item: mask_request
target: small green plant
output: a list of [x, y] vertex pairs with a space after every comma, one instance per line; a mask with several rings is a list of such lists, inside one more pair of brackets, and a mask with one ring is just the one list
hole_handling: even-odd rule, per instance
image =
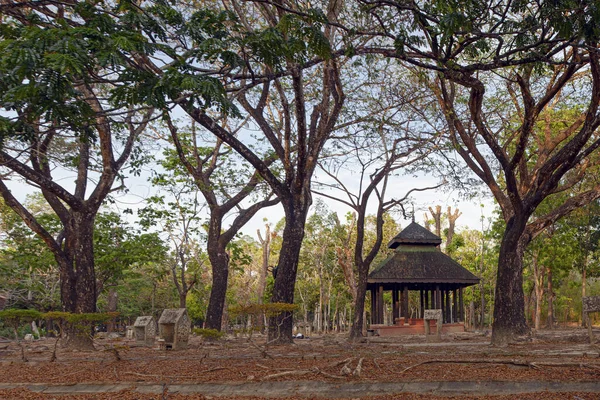
[[42, 314], [35, 310], [11, 309], [0, 311], [0, 320], [4, 321], [6, 324], [11, 326], [13, 330], [15, 338], [21, 349], [21, 355], [22, 361], [27, 361], [25, 354], [24, 348], [22, 344], [19, 339], [19, 328], [22, 324], [27, 323], [40, 318]]
[[225, 335], [225, 333], [217, 330], [215, 329], [193, 328], [193, 333], [206, 339], [211, 340], [217, 340], [222, 339]]
[[57, 339], [55, 343], [54, 350], [50, 361], [56, 361], [56, 351], [58, 343], [65, 333], [74, 338], [92, 338], [93, 327], [97, 324], [106, 322], [116, 317], [119, 314], [114, 312], [104, 313], [74, 313], [53, 311], [43, 314], [44, 319], [48, 320], [52, 320], [56, 327], [58, 328], [56, 332]]

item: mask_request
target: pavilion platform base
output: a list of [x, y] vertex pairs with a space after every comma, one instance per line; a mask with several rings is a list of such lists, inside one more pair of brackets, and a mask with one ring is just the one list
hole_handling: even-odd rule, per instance
[[[425, 335], [424, 319], [409, 319], [407, 324], [404, 323], [404, 318], [400, 318], [395, 325], [384, 325], [372, 324], [369, 329], [373, 331], [380, 336], [391, 336], [414, 335]], [[458, 332], [465, 332], [464, 322], [460, 322], [458, 323], [447, 323], [442, 325], [442, 334]], [[430, 321], [430, 328], [433, 333], [436, 329], [436, 325], [435, 321]]]

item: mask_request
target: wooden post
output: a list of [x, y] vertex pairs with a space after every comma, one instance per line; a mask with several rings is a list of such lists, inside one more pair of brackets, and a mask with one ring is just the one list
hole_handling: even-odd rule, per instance
[[425, 309], [429, 309], [430, 308], [429, 305], [430, 301], [429, 300], [430, 293], [429, 289], [426, 289], [425, 292]]
[[399, 318], [399, 308], [398, 291], [395, 285], [393, 286], [392, 293], [393, 313], [393, 318], [392, 325], [396, 325], [396, 319]]
[[450, 323], [451, 321], [451, 305], [450, 292], [449, 290], [445, 290], [445, 305], [446, 317], [444, 321], [444, 323]]
[[419, 318], [423, 318], [424, 309], [424, 290], [421, 289], [420, 292], [420, 309]]
[[464, 307], [463, 292], [463, 288], [459, 288], [459, 321], [465, 322], [464, 321]]
[[457, 291], [455, 288], [452, 293], [453, 304], [452, 315], [452, 323], [459, 322], [458, 315], [458, 306]]
[[445, 324], [447, 321], [447, 302], [446, 291], [443, 289], [441, 289], [441, 293], [442, 299], [441, 303], [442, 315], [442, 320]]
[[399, 297], [399, 316], [402, 317], [406, 317], [404, 314], [403, 304], [404, 302], [404, 294], [401, 287], [398, 289]]
[[383, 324], [384, 305], [383, 296], [383, 286], [381, 283], [378, 287], [377, 295], [378, 299], [377, 298], [378, 312], [378, 324]]
[[435, 304], [434, 308], [437, 309], [441, 309], [443, 308], [442, 301], [440, 286], [438, 285], [436, 285], [435, 292]]
[[376, 300], [377, 302], [376, 293], [376, 287], [374, 286], [370, 288], [371, 296], [371, 324], [376, 324], [377, 319], [376, 316], [377, 309]]
[[405, 321], [404, 319], [405, 324], [408, 324], [409, 312], [408, 313], [409, 307], [409, 306], [408, 285], [407, 287], [406, 284], [403, 288], [403, 313], [405, 317]]

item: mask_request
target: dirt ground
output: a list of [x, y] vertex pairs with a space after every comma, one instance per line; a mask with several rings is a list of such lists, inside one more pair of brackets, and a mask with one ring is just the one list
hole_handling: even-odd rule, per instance
[[[81, 352], [58, 349], [56, 361], [50, 362], [55, 339], [24, 342], [26, 361], [22, 360], [20, 347], [14, 341], [0, 340], [0, 399], [206, 399], [218, 395], [174, 393], [168, 389], [172, 385], [214, 383], [245, 385], [250, 388], [244, 395], [217, 397], [221, 399], [266, 399], [271, 394], [253, 392], [250, 383], [272, 382], [275, 388], [278, 382], [357, 384], [452, 382], [529, 382], [582, 383], [600, 381], [600, 347], [588, 343], [587, 331], [580, 329], [561, 329], [550, 331], [542, 331], [516, 344], [501, 348], [489, 346], [489, 336], [476, 333], [451, 334], [443, 337], [441, 343], [426, 343], [423, 336], [388, 338], [370, 337], [359, 343], [348, 343], [344, 335], [325, 335], [296, 340], [292, 345], [264, 347], [265, 337], [258, 335], [248, 338], [230, 338], [215, 342], [207, 342], [198, 337], [191, 338], [188, 350], [168, 351], [137, 345], [132, 339], [96, 339], [96, 352]], [[443, 396], [425, 393], [403, 393], [369, 397], [375, 399], [500, 399], [600, 399], [600, 393], [543, 391], [536, 393], [459, 396]], [[51, 395], [30, 390], [32, 384], [47, 385], [72, 385], [80, 383], [103, 384], [162, 385], [162, 393], [142, 393], [131, 388], [109, 393], [98, 389], [98, 393], [60, 393]], [[363, 389], [348, 399], [363, 398], [373, 394]], [[297, 399], [308, 397], [290, 393], [276, 398]]]

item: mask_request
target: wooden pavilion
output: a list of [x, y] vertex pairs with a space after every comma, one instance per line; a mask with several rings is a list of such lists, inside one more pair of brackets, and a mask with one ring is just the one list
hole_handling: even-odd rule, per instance
[[[389, 242], [388, 247], [395, 250], [394, 254], [386, 259], [369, 274], [367, 288], [371, 294], [371, 329], [377, 329], [380, 335], [415, 334], [424, 332], [423, 318], [424, 310], [433, 309], [442, 309], [443, 331], [464, 331], [464, 321], [463, 288], [479, 283], [478, 278], [440, 250], [441, 238], [413, 221], [413, 222]], [[384, 325], [384, 294], [387, 290], [392, 292], [392, 322]], [[408, 296], [411, 291], [418, 291], [419, 295]], [[417, 304], [410, 304], [411, 297], [414, 303], [416, 298]]]

